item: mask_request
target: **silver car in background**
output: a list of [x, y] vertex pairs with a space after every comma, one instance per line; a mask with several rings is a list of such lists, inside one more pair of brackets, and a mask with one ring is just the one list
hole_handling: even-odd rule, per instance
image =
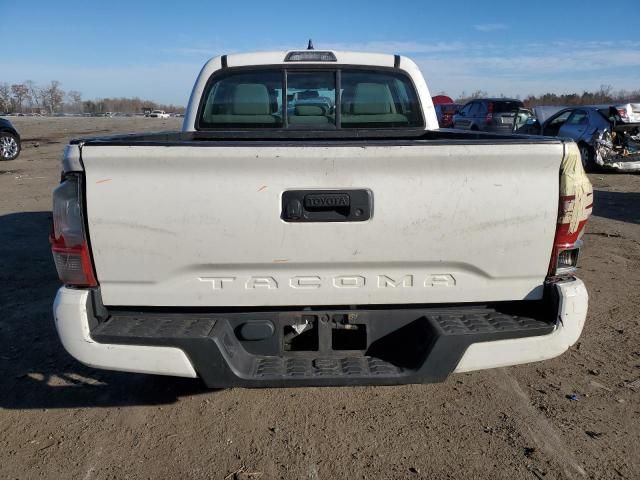
[[[561, 109], [554, 114], [542, 120], [538, 117], [529, 118], [525, 126], [517, 132], [573, 139], [579, 146], [583, 165], [588, 172], [603, 168], [629, 172], [640, 172], [640, 123], [628, 123], [622, 120], [617, 106], [605, 105], [597, 106], [576, 106]], [[542, 107], [535, 107], [536, 113]]]
[[453, 128], [475, 131], [482, 131], [498, 133], [512, 133], [517, 119], [517, 114], [524, 106], [522, 101], [516, 99], [502, 98], [488, 98], [484, 99], [475, 99], [470, 101], [461, 108], [453, 117]]

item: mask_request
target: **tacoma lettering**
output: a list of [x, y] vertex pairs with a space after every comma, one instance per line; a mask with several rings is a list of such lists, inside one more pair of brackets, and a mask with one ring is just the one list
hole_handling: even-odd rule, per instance
[[[368, 285], [373, 285], [378, 289], [393, 288], [412, 288], [451, 287], [456, 285], [456, 279], [451, 274], [434, 274], [419, 278], [412, 274], [408, 274], [400, 276], [394, 276], [381, 274], [369, 279], [362, 275], [341, 275], [323, 278], [317, 275], [295, 276], [288, 279], [284, 279], [271, 276], [251, 276], [240, 280], [246, 290], [259, 289], [279, 289], [281, 284], [294, 289], [317, 289], [323, 287], [342, 289], [356, 289], [363, 288]], [[231, 276], [219, 277], [200, 277], [198, 281], [210, 283], [213, 290], [221, 290], [230, 288], [238, 278]]]

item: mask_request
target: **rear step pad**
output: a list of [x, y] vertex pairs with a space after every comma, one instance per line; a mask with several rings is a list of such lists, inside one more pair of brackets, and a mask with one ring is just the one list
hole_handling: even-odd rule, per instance
[[[181, 314], [134, 312], [116, 312], [106, 321], [97, 325], [91, 332], [92, 339], [100, 343], [177, 347], [185, 351], [198, 373], [209, 387], [335, 385], [421, 383], [443, 381], [456, 366], [467, 348], [473, 343], [550, 334], [556, 326], [541, 319], [542, 315], [532, 313], [540, 310], [535, 302], [530, 302], [532, 307], [526, 315], [519, 310], [517, 315], [489, 307], [451, 307], [445, 308], [229, 313], [205, 313]], [[284, 329], [303, 320], [310, 325], [307, 335], [317, 335], [315, 343], [295, 351], [286, 351]], [[332, 333], [355, 329], [365, 330], [359, 350], [334, 349]], [[241, 340], [240, 327], [252, 322], [272, 324], [274, 333], [267, 338], [256, 341]]]

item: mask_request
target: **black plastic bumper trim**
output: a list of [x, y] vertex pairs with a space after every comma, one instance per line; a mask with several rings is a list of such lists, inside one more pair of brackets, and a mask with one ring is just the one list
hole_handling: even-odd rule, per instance
[[[184, 351], [207, 386], [215, 388], [232, 387], [286, 387], [342, 385], [387, 385], [444, 381], [455, 368], [469, 345], [479, 342], [544, 335], [552, 332], [556, 327], [542, 301], [534, 302], [517, 302], [518, 309], [511, 303], [488, 306], [457, 306], [409, 309], [338, 309], [322, 311], [315, 310], [212, 313], [205, 312], [185, 313], [113, 311], [110, 317], [91, 329], [91, 337], [100, 343], [177, 347]], [[304, 323], [319, 336], [315, 347], [302, 351], [286, 351], [286, 328]], [[332, 331], [366, 327], [366, 349], [352, 351], [332, 348]], [[254, 322], [272, 322], [275, 334], [259, 341], [244, 341], [237, 333], [242, 326]]]

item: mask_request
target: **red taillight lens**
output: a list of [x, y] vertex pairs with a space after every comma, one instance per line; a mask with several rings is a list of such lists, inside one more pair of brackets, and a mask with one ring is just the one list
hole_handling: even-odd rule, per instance
[[618, 108], [617, 110], [619, 114], [623, 120], [628, 120], [628, 116], [627, 111], [625, 108]]
[[578, 148], [575, 143], [567, 144], [567, 151], [561, 167], [559, 208], [556, 231], [549, 269], [549, 275], [553, 276], [572, 273], [576, 268], [579, 250], [582, 244], [581, 240], [587, 220], [591, 214], [593, 203], [592, 186], [583, 168]]
[[84, 287], [93, 287], [97, 286], [85, 232], [81, 198], [81, 177], [73, 175], [66, 178], [53, 192], [53, 230], [50, 240], [54, 259], [60, 280], [66, 285]]

